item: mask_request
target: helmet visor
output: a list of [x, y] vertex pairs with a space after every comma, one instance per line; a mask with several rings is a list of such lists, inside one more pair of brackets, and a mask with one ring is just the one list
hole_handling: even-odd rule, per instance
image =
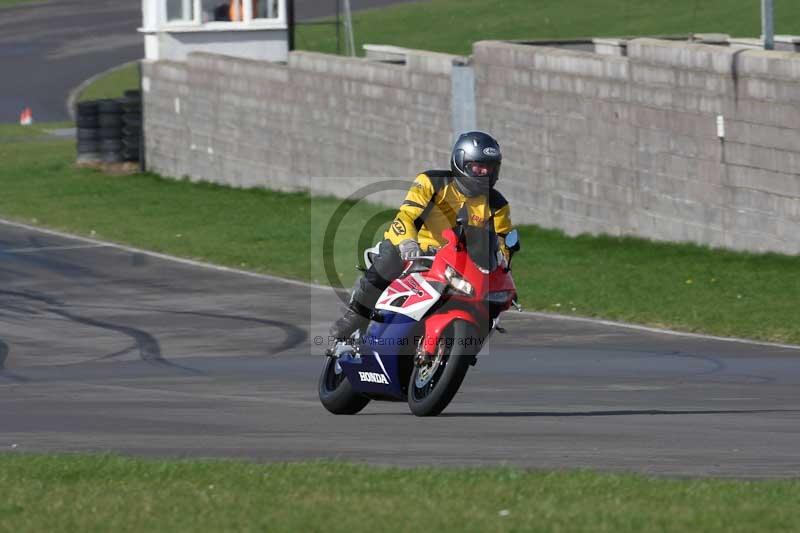
[[468, 175], [472, 177], [489, 177], [493, 175], [498, 165], [494, 163], [478, 162], [470, 162], [465, 165], [465, 170]]

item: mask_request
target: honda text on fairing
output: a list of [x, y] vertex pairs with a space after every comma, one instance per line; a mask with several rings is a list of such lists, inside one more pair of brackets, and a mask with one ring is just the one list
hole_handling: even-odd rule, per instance
[[[470, 226], [462, 222], [444, 232], [447, 244], [433, 256], [422, 256], [406, 262], [405, 270], [379, 297], [371, 322], [344, 341], [337, 341], [328, 351], [319, 383], [319, 397], [326, 409], [335, 414], [356, 414], [372, 400], [407, 401], [411, 411], [418, 416], [436, 416], [444, 410], [456, 394], [470, 366], [477, 362], [477, 356], [494, 330], [503, 331], [498, 324], [499, 314], [516, 305], [517, 292], [510, 270], [510, 262], [501, 251], [498, 238], [491, 223], [481, 226]], [[511, 254], [519, 249], [518, 232], [512, 231], [504, 240]], [[365, 261], [369, 267], [372, 250], [366, 250]]]

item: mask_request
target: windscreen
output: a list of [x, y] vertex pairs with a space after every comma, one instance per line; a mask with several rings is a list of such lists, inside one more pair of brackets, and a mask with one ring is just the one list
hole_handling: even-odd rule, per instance
[[471, 259], [476, 265], [485, 270], [492, 272], [498, 267], [497, 257], [498, 243], [498, 239], [495, 232], [478, 226], [463, 226], [464, 243]]

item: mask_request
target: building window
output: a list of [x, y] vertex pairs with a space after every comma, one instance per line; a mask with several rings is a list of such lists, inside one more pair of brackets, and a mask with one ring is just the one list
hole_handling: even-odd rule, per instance
[[279, 8], [280, 2], [278, 0], [200, 0], [200, 8], [202, 12], [201, 22], [247, 22], [257, 19], [278, 19], [280, 15]]
[[225, 21], [230, 21], [231, 2], [228, 0], [202, 0], [202, 22]]
[[258, 0], [254, 9], [254, 18], [261, 19], [274, 19], [279, 17], [279, 13], [278, 0]]
[[166, 0], [166, 16], [167, 22], [190, 22], [194, 20], [194, 4], [193, 0]]

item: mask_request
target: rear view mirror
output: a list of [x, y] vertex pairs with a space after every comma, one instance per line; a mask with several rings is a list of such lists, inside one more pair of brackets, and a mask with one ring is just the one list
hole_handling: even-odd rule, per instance
[[520, 243], [518, 230], [514, 229], [506, 235], [505, 240], [505, 244], [509, 251], [513, 254], [520, 250]]
[[511, 261], [515, 253], [520, 250], [520, 244], [518, 231], [514, 229], [505, 236], [505, 244], [509, 252], [509, 258], [507, 267], [507, 271], [511, 269]]

